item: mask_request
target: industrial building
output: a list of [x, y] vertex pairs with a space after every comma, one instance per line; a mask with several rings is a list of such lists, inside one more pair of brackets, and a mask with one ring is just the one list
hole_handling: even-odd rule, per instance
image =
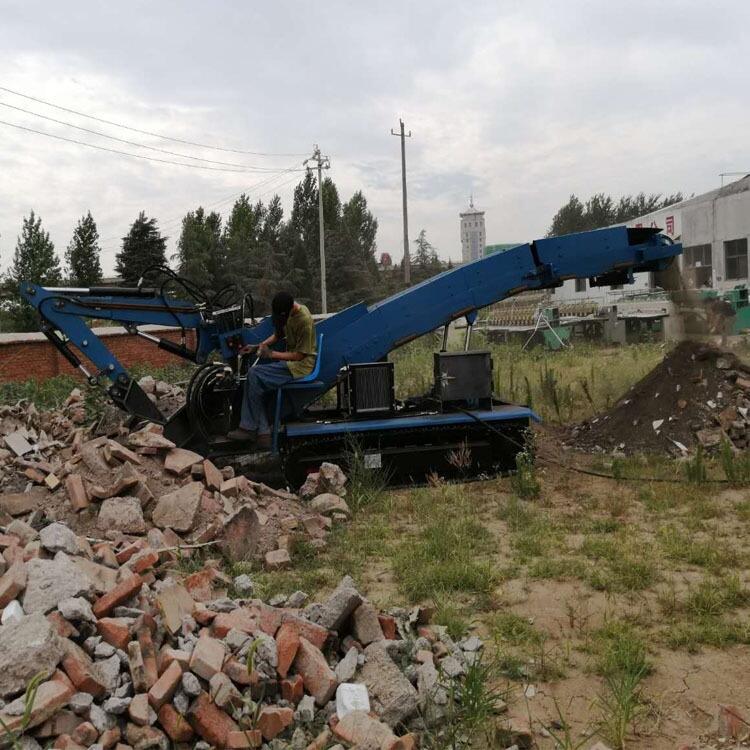
[[[711, 288], [721, 292], [733, 289], [739, 285], [750, 285], [748, 270], [748, 243], [750, 239], [750, 174], [739, 180], [699, 196], [692, 197], [669, 207], [635, 219], [627, 224], [632, 227], [659, 227], [667, 235], [683, 244], [683, 252], [678, 261], [684, 285], [691, 288], [702, 289]], [[589, 288], [587, 279], [566, 280], [553, 294], [553, 304], [590, 300], [606, 305], [615, 303], [631, 296], [658, 289], [658, 282], [652, 274], [636, 274], [634, 285]]]

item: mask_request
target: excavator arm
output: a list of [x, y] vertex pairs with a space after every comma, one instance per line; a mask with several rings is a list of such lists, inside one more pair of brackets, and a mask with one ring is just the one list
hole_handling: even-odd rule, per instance
[[[657, 229], [617, 227], [534, 241], [449, 270], [372, 305], [357, 304], [331, 316], [316, 325], [325, 342], [315, 386], [297, 396], [306, 404], [336, 384], [342, 366], [381, 361], [395, 348], [464, 316], [472, 325], [479, 309], [522, 291], [554, 287], [571, 278], [587, 278], [592, 286], [633, 282], [633, 273], [664, 270], [682, 250]], [[102, 287], [85, 289], [47, 288], [28, 281], [21, 284], [20, 295], [38, 311], [42, 331], [58, 349], [93, 384], [107, 384], [108, 393], [114, 402], [132, 414], [163, 423], [164, 418], [124, 367], [86, 323], [86, 319], [108, 320], [176, 355], [203, 364], [214, 351], [239, 374], [237, 351], [245, 344], [260, 342], [272, 332], [269, 318], [247, 325], [245, 297], [228, 306], [221, 305], [221, 293], [212, 298], [196, 293], [193, 300], [173, 298], [161, 287]], [[181, 331], [181, 344], [142, 329], [141, 326], [175, 326]], [[167, 269], [161, 269], [170, 279], [195, 292], [195, 288]], [[82, 361], [82, 357], [94, 364], [91, 372]]]

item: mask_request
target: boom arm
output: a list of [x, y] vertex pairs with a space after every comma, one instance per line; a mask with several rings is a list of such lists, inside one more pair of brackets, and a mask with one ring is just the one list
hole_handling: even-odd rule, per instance
[[[343, 365], [382, 360], [393, 349], [463, 316], [473, 323], [478, 310], [521, 291], [554, 287], [571, 278], [588, 278], [592, 286], [631, 283], [635, 272], [664, 270], [682, 248], [656, 229], [616, 227], [535, 241], [449, 270], [373, 305], [357, 304], [330, 317], [317, 325], [325, 340], [318, 377], [320, 388], [304, 392], [306, 402], [333, 386]], [[252, 327], [243, 325], [241, 308], [217, 310], [189, 301], [168, 298], [153, 289], [122, 288], [56, 289], [22, 281], [20, 293], [40, 313], [42, 331], [73, 365], [79, 368], [92, 383], [106, 377], [111, 383], [108, 391], [114, 402], [134, 414], [163, 422], [163, 417], [123, 366], [86, 324], [82, 318], [108, 319], [178, 355], [204, 363], [211, 352], [218, 350], [225, 361], [236, 361], [236, 352], [242, 344], [261, 342], [272, 330], [268, 317]], [[183, 330], [183, 342], [179, 345], [137, 329], [140, 324], [176, 325]], [[96, 365], [96, 374], [90, 374], [70, 345]], [[195, 330], [196, 349], [187, 349], [185, 331]]]

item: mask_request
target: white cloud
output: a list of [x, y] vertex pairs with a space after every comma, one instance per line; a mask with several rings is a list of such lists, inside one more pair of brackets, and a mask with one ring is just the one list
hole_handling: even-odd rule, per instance
[[[266, 8], [228, 2], [107, 5], [92, 3], [9, 2], [0, 34], [1, 85], [139, 128], [196, 141], [245, 145], [256, 150], [306, 152], [317, 141], [332, 160], [331, 174], [344, 197], [361, 188], [380, 222], [379, 247], [399, 258], [402, 245], [399, 145], [389, 132], [402, 115], [413, 134], [407, 145], [411, 236], [423, 227], [444, 256], [459, 256], [458, 213], [474, 190], [476, 203], [487, 211], [488, 242], [527, 240], [545, 233], [554, 212], [572, 193], [658, 191], [701, 192], [717, 185], [719, 171], [748, 167], [745, 127], [750, 111], [746, 96], [750, 73], [745, 63], [750, 12], [746, 2], [589, 2], [477, 2], [469, 6], [430, 2], [354, 4], [335, 1], [318, 8], [288, 1]], [[0, 126], [0, 266], [7, 265], [24, 215], [33, 207], [42, 218], [62, 256], [77, 218], [91, 209], [105, 241], [104, 269], [111, 271], [118, 241], [140, 209], [157, 217], [175, 239], [181, 215], [200, 204], [212, 204], [261, 180], [264, 176], [203, 172], [106, 154]], [[3, 101], [148, 144], [180, 151], [180, 146], [94, 123], [1, 93]], [[134, 150], [1, 108], [0, 119], [125, 150]], [[191, 154], [233, 162], [235, 156], [190, 148]], [[288, 208], [293, 184], [280, 188]], [[246, 162], [270, 163], [249, 155]], [[292, 159], [269, 161], [287, 166]]]

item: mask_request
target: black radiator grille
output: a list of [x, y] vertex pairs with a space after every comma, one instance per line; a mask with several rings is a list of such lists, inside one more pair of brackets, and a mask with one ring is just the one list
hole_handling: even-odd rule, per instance
[[394, 407], [394, 372], [392, 363], [385, 362], [352, 365], [348, 366], [339, 387], [339, 406], [345, 411], [352, 415], [392, 412]]

